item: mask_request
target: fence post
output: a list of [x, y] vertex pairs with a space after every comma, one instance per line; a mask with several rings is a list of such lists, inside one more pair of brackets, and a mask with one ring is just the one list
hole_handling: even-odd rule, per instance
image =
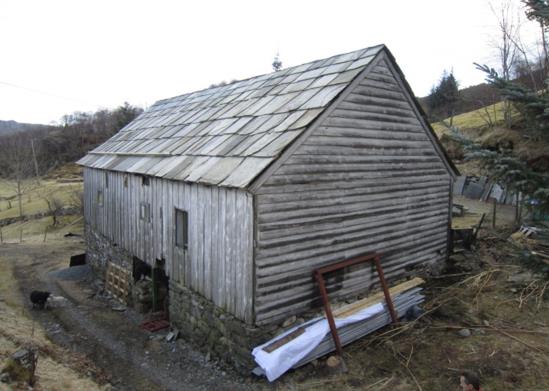
[[497, 200], [496, 198], [492, 198], [493, 202], [492, 219], [492, 228], [495, 229], [496, 225], [496, 216], [497, 204]]

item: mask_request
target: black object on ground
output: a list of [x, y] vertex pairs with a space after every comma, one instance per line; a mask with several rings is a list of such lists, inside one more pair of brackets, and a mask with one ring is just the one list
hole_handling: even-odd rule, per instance
[[[69, 266], [72, 267], [86, 264], [86, 254], [84, 253], [80, 254], [78, 254], [70, 257], [70, 261]], [[65, 235], [66, 236], [70, 234]], [[76, 235], [71, 235], [74, 236]]]

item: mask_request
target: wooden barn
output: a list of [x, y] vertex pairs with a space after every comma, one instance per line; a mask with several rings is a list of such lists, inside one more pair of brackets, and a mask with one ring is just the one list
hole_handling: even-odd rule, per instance
[[[158, 101], [131, 123], [79, 161], [84, 168], [85, 214], [89, 261], [98, 272], [115, 268], [130, 277], [137, 261], [163, 269], [169, 281], [170, 318], [186, 335], [203, 337], [210, 344], [221, 337], [231, 340], [241, 328], [247, 336], [261, 336], [258, 332], [319, 305], [319, 295], [312, 274], [315, 268], [374, 251], [382, 254], [382, 266], [390, 283], [438, 266], [447, 258], [452, 190], [455, 170], [426, 120], [412, 92], [389, 50], [380, 45], [300, 65], [233, 83]], [[369, 290], [378, 280], [370, 266], [350, 269], [329, 282], [331, 298], [355, 295]], [[235, 352], [242, 343], [229, 341], [223, 349]], [[134, 282], [127, 276], [128, 290]]]

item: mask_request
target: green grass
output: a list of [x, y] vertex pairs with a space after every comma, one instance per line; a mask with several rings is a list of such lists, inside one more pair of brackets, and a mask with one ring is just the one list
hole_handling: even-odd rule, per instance
[[[48, 211], [47, 204], [43, 197], [54, 197], [62, 201], [65, 206], [71, 206], [74, 202], [75, 192], [82, 191], [83, 187], [82, 182], [60, 183], [55, 180], [42, 180], [39, 185], [29, 181], [25, 182], [25, 187], [31, 189], [22, 196], [22, 207], [24, 215], [32, 215], [38, 213]], [[0, 179], [0, 220], [19, 216], [19, 210], [15, 187], [14, 183], [6, 180]], [[6, 198], [11, 198], [10, 202]]]
[[[489, 128], [488, 114], [489, 114], [495, 126], [502, 125], [504, 118], [504, 107], [503, 102], [498, 102], [498, 103], [476, 110], [458, 115], [454, 116], [453, 121], [453, 126], [463, 130], [466, 129], [478, 129]], [[439, 138], [450, 130], [442, 122], [450, 123], [448, 118], [443, 121], [431, 124]], [[513, 113], [514, 117], [519, 113]]]
[[48, 216], [40, 219], [35, 219], [27, 221], [18, 222], [1, 228], [2, 243], [16, 243], [20, 241], [42, 241], [47, 228], [46, 240], [51, 239], [68, 232], [79, 234], [83, 234], [83, 221], [81, 216], [75, 215], [63, 216], [58, 217], [58, 223], [54, 228], [52, 225], [52, 217]]

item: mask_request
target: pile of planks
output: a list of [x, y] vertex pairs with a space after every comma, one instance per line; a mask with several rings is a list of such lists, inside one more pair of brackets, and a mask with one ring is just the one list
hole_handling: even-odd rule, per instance
[[[323, 322], [328, 323], [324, 316], [309, 321], [293, 328], [254, 349], [253, 353], [259, 366], [252, 372], [257, 375], [265, 375], [272, 381], [290, 368], [298, 368], [335, 350], [335, 346], [332, 336], [329, 332], [329, 326], [321, 327]], [[342, 346], [346, 345], [371, 333], [391, 323], [392, 320], [382, 292], [380, 292], [366, 298], [344, 306], [334, 311], [338, 333]], [[414, 278], [389, 289], [395, 310], [399, 319], [404, 317], [411, 308], [420, 305], [424, 300], [420, 285], [425, 282], [420, 278]], [[298, 346], [306, 346], [309, 350], [305, 355], [295, 354], [299, 358], [290, 364], [284, 363], [285, 367], [283, 371], [278, 368], [269, 368], [265, 363], [270, 361], [270, 355], [275, 362], [277, 354], [287, 358], [289, 352], [295, 352], [291, 345]], [[315, 341], [320, 342], [312, 349], [303, 339], [311, 337], [309, 332], [314, 329], [326, 333]]]

